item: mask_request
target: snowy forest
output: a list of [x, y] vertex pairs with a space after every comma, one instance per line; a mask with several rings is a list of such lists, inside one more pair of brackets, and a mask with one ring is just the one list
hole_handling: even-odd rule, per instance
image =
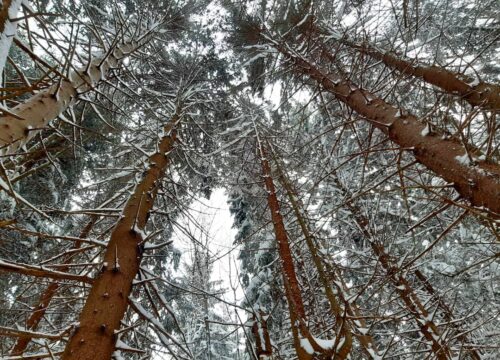
[[267, 360], [500, 359], [500, 120], [500, 2], [491, 0], [0, 0], [0, 359], [124, 360]]

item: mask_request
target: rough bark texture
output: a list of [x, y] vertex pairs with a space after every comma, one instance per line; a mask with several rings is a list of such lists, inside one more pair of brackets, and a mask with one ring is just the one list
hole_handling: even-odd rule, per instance
[[[341, 293], [345, 290], [345, 286], [341, 291], [334, 292], [330, 284], [329, 277], [320, 257], [312, 234], [306, 221], [307, 214], [302, 215], [303, 210], [299, 200], [298, 200], [296, 191], [277, 161], [277, 167], [280, 177], [280, 181], [287, 193], [289, 200], [302, 231], [316, 268], [318, 272], [318, 276], [323, 286], [327, 298], [330, 304], [331, 310], [336, 319], [336, 323], [341, 325], [339, 331], [341, 336], [345, 338], [344, 344], [339, 352], [344, 352], [349, 353], [352, 345], [352, 333], [351, 329], [355, 331], [355, 335], [363, 347], [366, 354], [370, 357], [374, 359], [378, 358], [377, 349], [373, 338], [365, 332], [359, 331], [359, 328], [367, 328], [365, 319], [361, 314], [355, 303], [347, 301], [349, 297]], [[339, 303], [345, 304], [347, 313], [351, 318], [348, 326], [344, 320], [344, 312]], [[337, 279], [340, 283], [345, 284], [340, 275], [334, 272]], [[337, 299], [336, 293], [340, 298], [340, 302]], [[359, 319], [354, 321], [351, 319]]]
[[70, 339], [61, 359], [66, 360], [91, 360], [96, 358], [96, 353], [100, 354], [99, 359], [106, 360], [110, 359], [115, 348], [116, 339], [114, 333], [119, 327], [128, 305], [128, 297], [131, 291], [133, 281], [139, 269], [142, 254], [141, 245], [144, 240], [142, 231], [145, 227], [159, 187], [169, 162], [168, 154], [173, 150], [176, 139], [176, 126], [181, 116], [177, 112], [165, 128], [165, 134], [158, 144], [158, 151], [149, 158], [147, 162], [149, 168], [125, 205], [122, 215], [112, 232], [103, 261], [103, 269], [94, 282], [80, 316], [78, 328]]
[[[51, 301], [60, 287], [60, 282], [51, 282], [49, 285], [41, 295], [37, 305], [26, 322], [25, 327], [28, 330], [35, 330], [45, 314]], [[19, 337], [12, 349], [10, 355], [13, 356], [22, 355], [31, 340], [29, 336]], [[81, 232], [79, 238], [83, 238], [87, 237], [93, 226], [97, 218], [98, 217], [93, 217], [87, 224]], [[63, 264], [67, 265], [71, 264], [73, 257], [69, 255], [64, 258]], [[79, 249], [83, 242], [77, 241], [72, 249]], [[62, 271], [68, 271], [69, 266], [65, 266], [58, 268]]]
[[274, 47], [293, 63], [296, 71], [313, 79], [325, 90], [331, 93], [339, 100], [343, 102], [384, 133], [394, 142], [405, 149], [411, 150], [418, 162], [422, 164], [451, 184], [463, 198], [468, 199], [474, 206], [487, 208], [493, 212], [492, 217], [498, 218], [500, 214], [500, 166], [496, 163], [479, 160], [480, 155], [472, 149], [467, 150], [457, 139], [447, 138], [442, 134], [438, 134], [427, 131], [427, 125], [423, 123], [403, 109], [396, 108], [373, 94], [358, 87], [350, 81], [338, 76], [329, 75], [321, 70], [313, 63], [301, 57], [284, 46], [272, 41]]
[[1, 0], [0, 19], [0, 87], [2, 86], [3, 72], [12, 42], [16, 32], [17, 23], [9, 20], [16, 18], [18, 12], [22, 2], [22, 0]]
[[341, 38], [341, 43], [381, 61], [387, 66], [397, 70], [406, 75], [421, 78], [426, 82], [439, 88], [446, 93], [459, 96], [468, 102], [471, 106], [480, 106], [486, 109], [496, 111], [500, 110], [500, 86], [479, 81], [473, 83], [472, 81], [465, 81], [464, 77], [438, 66], [430, 66], [421, 64], [415, 61], [408, 61], [390, 53], [381, 51], [367, 44], [357, 44]]
[[108, 76], [110, 69], [117, 67], [123, 58], [137, 49], [145, 40], [139, 42], [133, 41], [119, 45], [112, 51], [91, 60], [88, 65], [70, 73], [69, 77], [38, 93], [26, 101], [9, 110], [9, 114], [0, 116], [0, 155], [12, 154], [25, 144], [41, 129], [60, 115], [77, 100], [78, 95], [95, 88]]
[[262, 152], [261, 157], [262, 174], [264, 178], [265, 186], [268, 194], [267, 198], [272, 220], [280, 258], [285, 292], [289, 308], [290, 318], [294, 340], [294, 344], [299, 360], [311, 359], [311, 357], [300, 344], [300, 337], [297, 326], [297, 323], [304, 321], [306, 317], [299, 284], [296, 275], [291, 250], [289, 245], [288, 238], [282, 217], [280, 212], [280, 208], [271, 174], [271, 169], [268, 161]]

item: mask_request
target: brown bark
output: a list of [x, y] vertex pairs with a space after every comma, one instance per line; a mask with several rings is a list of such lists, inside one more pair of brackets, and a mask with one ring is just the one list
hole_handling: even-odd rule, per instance
[[[307, 319], [298, 280], [296, 274], [288, 237], [281, 212], [280, 207], [271, 173], [271, 169], [266, 152], [262, 145], [259, 142], [259, 149], [261, 158], [262, 174], [267, 192], [268, 205], [271, 215], [281, 263], [283, 280], [289, 311], [292, 331], [294, 342], [294, 346], [299, 360], [320, 359], [331, 359], [336, 349], [325, 349], [318, 345], [314, 338], [306, 326]], [[338, 353], [335, 354], [335, 358], [339, 360], [343, 360], [347, 358], [351, 349], [348, 339], [338, 337], [336, 341], [345, 341], [348, 346], [341, 346]], [[301, 343], [307, 340], [314, 351], [314, 354], [309, 354]]]
[[[321, 70], [317, 66], [276, 42], [272, 42], [273, 46], [289, 60], [293, 63], [297, 72], [308, 76], [337, 98], [359, 114], [366, 120], [385, 134], [395, 143], [405, 149], [411, 150], [418, 161], [448, 182], [452, 184], [459, 194], [464, 198], [469, 200], [474, 206], [487, 208], [493, 212], [492, 217], [496, 218], [500, 217], [500, 166], [495, 163], [479, 160], [480, 154], [473, 150], [466, 149], [458, 140], [446, 137], [441, 134], [425, 132], [427, 125], [418, 120], [415, 116], [406, 113], [405, 109], [398, 109], [371, 93], [358, 87], [350, 81], [339, 76], [330, 75]], [[468, 162], [468, 153], [473, 157], [473, 162]]]
[[[318, 276], [323, 286], [325, 293], [330, 304], [331, 310], [336, 319], [337, 324], [341, 324], [340, 334], [346, 339], [342, 348], [346, 347], [344, 351], [349, 352], [352, 345], [352, 333], [351, 329], [358, 330], [358, 326], [350, 319], [350, 329], [347, 325], [343, 317], [343, 311], [337, 298], [329, 282], [326, 270], [318, 253], [313, 236], [305, 219], [307, 216], [302, 216], [303, 209], [297, 197], [297, 193], [281, 167], [277, 158], [276, 163], [280, 181], [286, 191], [289, 200], [302, 231], [316, 268], [318, 272]], [[367, 329], [366, 323], [355, 303], [348, 302], [340, 290], [339, 295], [340, 299], [346, 308], [347, 314], [352, 318], [358, 318], [359, 327]], [[378, 352], [374, 340], [371, 335], [359, 333], [355, 334], [368, 356], [372, 357]], [[340, 275], [336, 273], [334, 274], [343, 285], [344, 282]]]
[[273, 355], [271, 342], [267, 326], [267, 322], [262, 312], [257, 313], [259, 314], [254, 314], [254, 323], [252, 327], [252, 332], [256, 340], [256, 352], [259, 360], [271, 360]]
[[[51, 301], [57, 292], [60, 286], [59, 282], [51, 282], [49, 285], [41, 295], [38, 304], [35, 308], [26, 322], [25, 328], [28, 330], [35, 330], [45, 314]], [[25, 337], [18, 338], [10, 354], [11, 356], [22, 355], [32, 338], [26, 335]], [[94, 224], [98, 217], [93, 217], [82, 230], [79, 237], [83, 238], [87, 237]], [[64, 259], [63, 264], [68, 265], [72, 263], [73, 256], [67, 255]], [[82, 242], [76, 241], [73, 249], [80, 249]], [[67, 271], [70, 266], [66, 266], [59, 268], [62, 271]]]
[[446, 93], [459, 96], [468, 102], [471, 106], [479, 106], [489, 110], [497, 111], [500, 110], [500, 86], [493, 84], [486, 83], [481, 81], [474, 85], [469, 81], [465, 81], [464, 76], [451, 72], [440, 66], [430, 66], [421, 64], [414, 60], [412, 61], [406, 60], [388, 52], [383, 52], [368, 44], [357, 44], [345, 39], [340, 39], [341, 43], [381, 61], [387, 66], [397, 70], [406, 75], [421, 78], [426, 82], [439, 88]]
[[285, 293], [287, 299], [294, 342], [294, 346], [299, 360], [311, 359], [311, 357], [300, 344], [300, 336], [298, 331], [297, 324], [304, 321], [306, 317], [299, 284], [296, 275], [293, 260], [283, 219], [280, 212], [280, 208], [271, 174], [271, 169], [268, 161], [262, 152], [261, 157], [262, 174], [268, 194], [267, 198], [273, 224], [276, 239], [278, 246], [278, 252], [280, 256]]
[[61, 358], [63, 360], [88, 360], [95, 359], [97, 350], [99, 354], [99, 359], [105, 360], [110, 359], [115, 348], [116, 339], [114, 334], [119, 327], [128, 305], [128, 297], [132, 288], [132, 283], [139, 269], [142, 256], [141, 244], [144, 240], [141, 234], [145, 227], [162, 179], [170, 162], [168, 155], [173, 149], [176, 141], [176, 126], [181, 116], [178, 110], [164, 129], [165, 133], [158, 145], [158, 151], [149, 157], [147, 163], [149, 167], [142, 179], [125, 205], [122, 216], [113, 230], [103, 261], [103, 271], [96, 277], [79, 318], [79, 327], [70, 339]]
[[68, 77], [63, 78], [57, 83], [39, 92], [23, 102], [9, 110], [8, 114], [0, 115], [0, 155], [13, 154], [51, 121], [58, 117], [78, 100], [79, 94], [93, 90], [101, 84], [109, 75], [112, 68], [118, 67], [126, 56], [136, 51], [151, 39], [151, 31], [147, 35], [119, 44], [114, 48], [100, 56], [91, 58], [87, 65], [75, 70], [71, 71]]

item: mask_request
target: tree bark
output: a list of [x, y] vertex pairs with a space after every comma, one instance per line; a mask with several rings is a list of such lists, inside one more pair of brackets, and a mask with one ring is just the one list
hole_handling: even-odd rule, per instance
[[346, 39], [339, 39], [339, 42], [384, 63], [388, 67], [395, 69], [406, 75], [417, 77], [449, 94], [458, 96], [464, 99], [472, 106], [479, 106], [487, 110], [500, 111], [500, 86], [479, 81], [475, 82], [465, 80], [466, 77], [452, 72], [440, 66], [430, 66], [419, 63], [415, 60], [406, 60], [388, 52], [384, 52], [366, 43], [361, 44], [357, 44]]
[[43, 278], [47, 278], [57, 280], [66, 280], [77, 281], [87, 283], [92, 283], [92, 279], [88, 276], [59, 271], [51, 270], [45, 266], [39, 266], [26, 264], [22, 264], [3, 260], [0, 260], [0, 270], [3, 271], [16, 273], [24, 275]]
[[0, 155], [12, 154], [25, 144], [40, 130], [74, 104], [80, 94], [96, 88], [109, 74], [109, 70], [117, 67], [124, 58], [135, 51], [150, 39], [149, 34], [136, 40], [132, 40], [118, 45], [113, 49], [100, 56], [94, 58], [85, 66], [71, 73], [67, 78], [61, 78], [59, 82], [33, 96], [26, 101], [9, 110], [8, 114], [0, 116]]
[[496, 218], [500, 217], [500, 166], [496, 163], [480, 160], [480, 155], [475, 149], [466, 149], [458, 140], [428, 131], [428, 125], [423, 123], [404, 109], [396, 108], [368, 91], [361, 89], [352, 82], [339, 76], [330, 75], [320, 69], [313, 63], [305, 59], [285, 46], [268, 39], [275, 48], [293, 63], [296, 72], [308, 76], [319, 84], [326, 91], [330, 92], [339, 100], [361, 115], [367, 121], [387, 135], [389, 139], [403, 148], [412, 151], [417, 161], [453, 185], [459, 194], [470, 201], [473, 206], [489, 208], [492, 217]]
[[[367, 355], [374, 359], [378, 358], [377, 351], [374, 340], [371, 335], [359, 332], [358, 327], [366, 328], [366, 323], [355, 304], [346, 300], [349, 296], [344, 296], [341, 291], [337, 292], [342, 302], [346, 307], [346, 311], [351, 318], [359, 318], [357, 325], [353, 320], [349, 320], [350, 326], [347, 326], [341, 306], [329, 282], [326, 270], [318, 253], [313, 234], [312, 234], [306, 221], [307, 215], [303, 216], [302, 212], [306, 212], [302, 208], [293, 185], [289, 180], [285, 172], [281, 167], [278, 160], [275, 158], [280, 181], [286, 191], [289, 200], [302, 231], [316, 268], [318, 272], [318, 276], [323, 286], [327, 298], [330, 304], [331, 310], [336, 319], [336, 324], [341, 324], [339, 331], [341, 335], [346, 339], [342, 348], [345, 348], [348, 354], [352, 345], [352, 333], [351, 329], [358, 330], [356, 336], [363, 347]], [[344, 283], [339, 274], [334, 274], [343, 285]]]
[[[289, 311], [294, 344], [295, 349], [299, 360], [322, 359], [331, 359], [335, 352], [335, 359], [342, 360], [347, 358], [351, 348], [351, 344], [349, 340], [341, 336], [337, 337], [335, 345], [341, 341], [345, 342], [337, 349], [327, 349], [323, 348], [317, 343], [307, 327], [306, 322], [307, 318], [299, 284], [296, 274], [292, 255], [289, 242], [274, 183], [271, 173], [271, 168], [267, 156], [266, 150], [258, 139], [261, 159], [262, 174], [267, 192], [268, 205], [271, 215], [281, 263], [283, 280]], [[304, 342], [308, 342], [310, 346], [305, 345]], [[309, 350], [313, 350], [312, 355]]]
[[131, 291], [133, 281], [139, 269], [143, 251], [142, 247], [144, 239], [143, 232], [148, 220], [149, 212], [152, 208], [162, 179], [170, 162], [168, 155], [174, 148], [176, 140], [176, 127], [182, 116], [179, 108], [165, 127], [165, 133], [158, 145], [158, 150], [155, 154], [151, 155], [146, 163], [149, 167], [142, 180], [137, 186], [125, 206], [121, 218], [113, 229], [103, 261], [103, 269], [94, 282], [79, 318], [79, 326], [69, 341], [61, 358], [63, 360], [88, 360], [95, 359], [97, 350], [100, 359], [105, 360], [110, 359], [115, 348], [115, 331], [119, 329], [121, 321], [127, 309], [128, 303], [128, 297]]
[[259, 313], [254, 314], [254, 323], [252, 327], [252, 332], [255, 338], [256, 342], [256, 352], [259, 360], [273, 360], [273, 355], [271, 342], [267, 326], [267, 322], [261, 310]]

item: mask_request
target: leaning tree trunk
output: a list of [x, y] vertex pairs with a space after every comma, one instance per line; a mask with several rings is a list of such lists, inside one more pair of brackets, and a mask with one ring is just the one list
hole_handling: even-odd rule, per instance
[[[308, 218], [307, 214], [298, 198], [297, 193], [293, 185], [288, 178], [285, 171], [280, 165], [279, 161], [275, 156], [275, 161], [280, 182], [285, 190], [288, 198], [303, 234], [314, 264], [318, 272], [318, 277], [322, 285], [330, 305], [331, 311], [336, 320], [336, 326], [341, 328], [339, 330], [339, 335], [344, 337], [347, 343], [352, 344], [352, 332], [355, 331], [355, 335], [361, 344], [366, 354], [375, 360], [379, 357], [373, 337], [359, 329], [367, 329], [365, 320], [354, 302], [348, 301], [349, 296], [343, 294], [344, 288], [339, 289], [340, 291], [334, 292], [330, 284], [330, 280], [316, 245], [313, 234], [310, 230], [306, 219]], [[344, 303], [345, 310], [350, 318], [347, 322], [344, 318], [344, 311], [340, 305]], [[341, 284], [345, 284], [344, 280], [335, 271], [335, 275]], [[341, 299], [337, 299], [336, 293]]]
[[90, 360], [95, 359], [97, 353], [100, 360], [109, 360], [115, 348], [116, 339], [115, 334], [128, 307], [128, 298], [131, 291], [133, 281], [139, 269], [142, 256], [141, 243], [143, 246], [143, 231], [148, 221], [149, 213], [153, 206], [162, 179], [170, 162], [168, 154], [173, 150], [176, 139], [176, 127], [182, 116], [178, 108], [171, 120], [165, 127], [165, 134], [158, 144], [157, 152], [150, 156], [146, 163], [150, 166], [125, 205], [122, 215], [112, 232], [103, 261], [102, 271], [94, 281], [91, 289], [79, 318], [79, 326], [69, 341], [62, 356], [61, 360]]
[[415, 60], [406, 60], [388, 52], [384, 52], [366, 43], [361, 44], [357, 44], [346, 39], [338, 39], [339, 42], [384, 63], [388, 67], [395, 69], [406, 75], [417, 77], [449, 94], [458, 96], [467, 101], [470, 105], [482, 107], [487, 110], [500, 111], [500, 86], [480, 81], [467, 80], [465, 76], [457, 74], [439, 66], [430, 66], [419, 63]]
[[330, 75], [318, 68], [316, 64], [304, 58], [286, 46], [267, 38], [270, 43], [293, 64], [295, 71], [301, 74], [306, 75], [317, 82], [323, 89], [331, 93], [339, 100], [344, 103], [385, 134], [394, 142], [404, 149], [412, 151], [417, 161], [431, 170], [452, 185], [462, 197], [469, 200], [474, 206], [487, 208], [493, 212], [492, 216], [496, 218], [500, 217], [500, 166], [496, 163], [480, 160], [481, 155], [477, 150], [465, 148], [457, 139], [449, 138], [444, 134], [429, 131], [428, 125], [423, 123], [415, 116], [408, 113], [405, 109], [397, 108], [371, 93], [356, 86], [353, 82], [338, 75]]
[[107, 78], [111, 69], [117, 67], [125, 57], [134, 52], [151, 38], [151, 32], [137, 39], [133, 39], [128, 42], [119, 44], [102, 55], [91, 59], [88, 64], [75, 71], [70, 72], [69, 77], [61, 78], [59, 82], [33, 96], [26, 101], [9, 110], [8, 114], [0, 116], [0, 155], [12, 154], [29, 141], [39, 130], [44, 128], [49, 122], [55, 119], [75, 103], [79, 95], [95, 88]]
[[3, 72], [9, 52], [12, 42], [16, 32], [17, 22], [12, 22], [11, 20], [16, 18], [20, 7], [23, 0], [2, 0], [1, 4], [0, 15], [0, 87], [2, 87], [3, 81]]

